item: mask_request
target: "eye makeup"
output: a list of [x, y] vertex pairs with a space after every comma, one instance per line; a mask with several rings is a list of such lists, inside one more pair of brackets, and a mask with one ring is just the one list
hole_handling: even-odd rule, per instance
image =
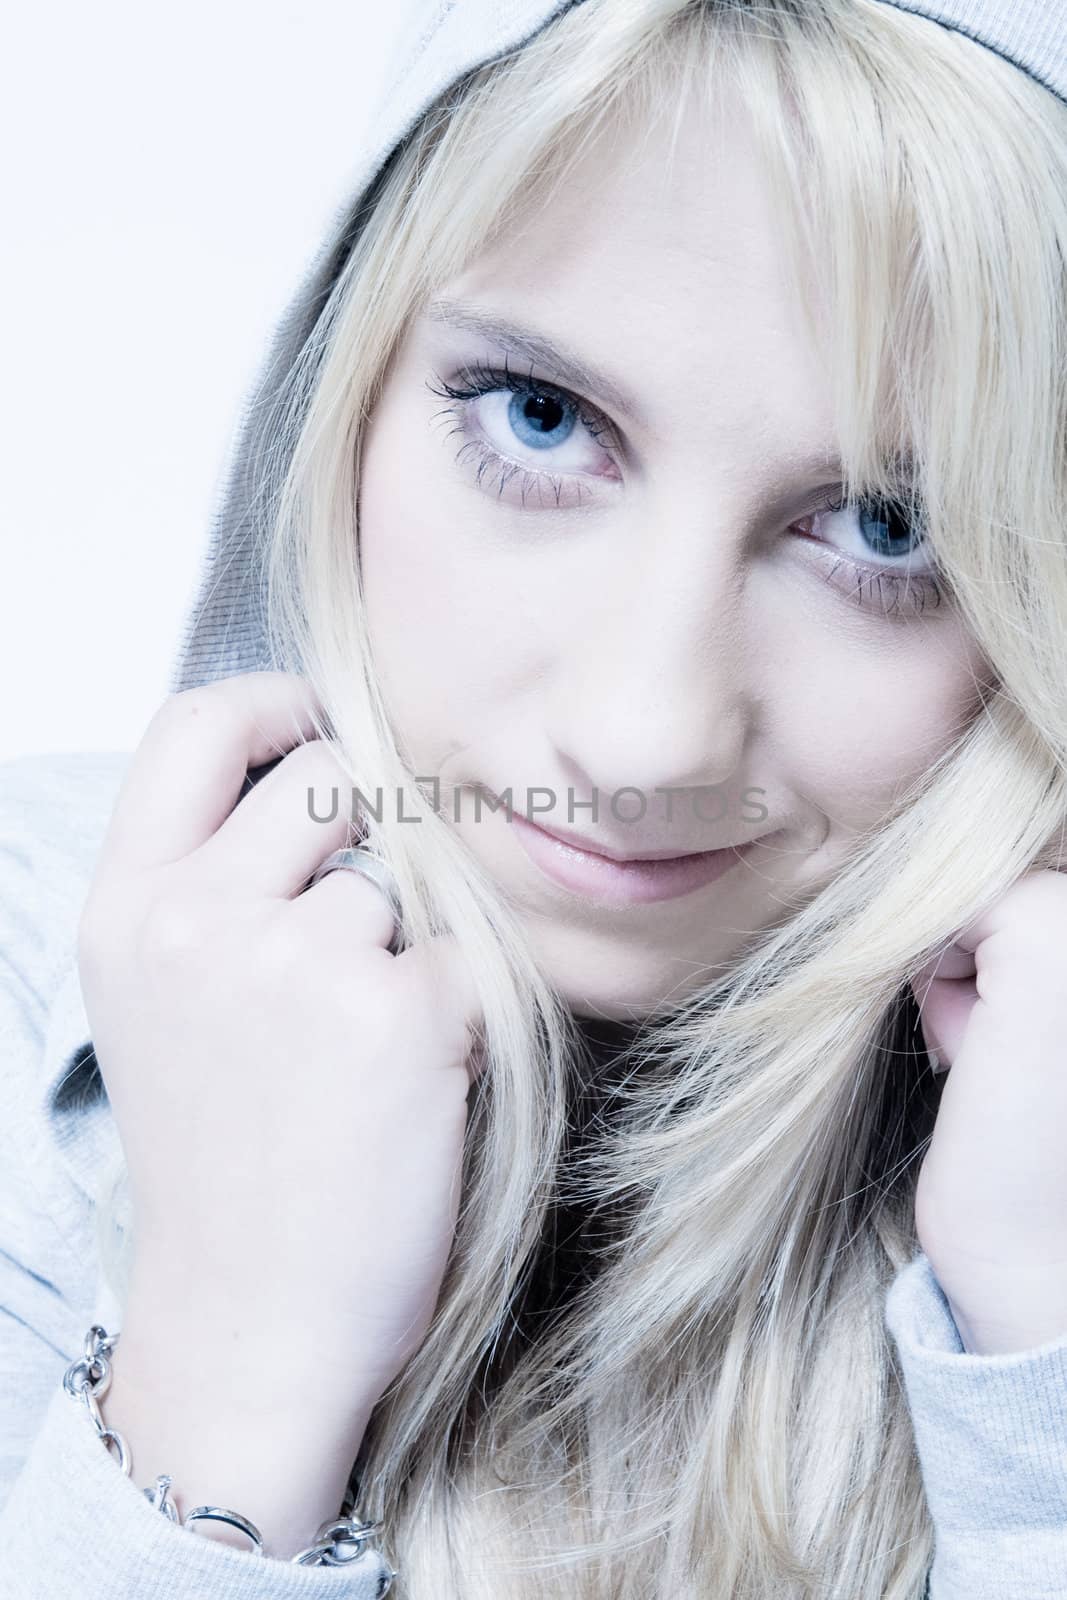
[[[828, 583], [860, 604], [871, 604], [884, 615], [919, 614], [940, 606], [946, 597], [946, 586], [929, 559], [924, 557], [920, 515], [909, 510], [903, 499], [887, 499], [879, 495], [862, 495], [849, 499], [839, 495], [829, 495], [806, 516], [791, 524], [791, 530], [806, 538], [825, 568]], [[904, 558], [898, 565], [876, 565], [859, 561], [821, 535], [825, 523], [839, 516], [850, 520], [854, 534], [865, 518], [873, 522], [883, 542], [905, 541], [905, 550], [882, 552]]]
[[[595, 497], [597, 484], [621, 482], [621, 442], [612, 422], [601, 411], [571, 391], [533, 374], [512, 371], [506, 358], [500, 367], [487, 360], [462, 365], [450, 382], [435, 372], [426, 385], [430, 392], [451, 402], [433, 420], [454, 419], [445, 438], [461, 437], [455, 458], [479, 489], [527, 509], [559, 509], [578, 507]], [[831, 588], [857, 604], [887, 617], [916, 616], [943, 604], [947, 588], [931, 564], [921, 561], [922, 544], [904, 502], [871, 495], [846, 499], [829, 495], [803, 517], [789, 524], [790, 531], [805, 539]], [[867, 563], [844, 551], [824, 536], [835, 517], [850, 520], [853, 536], [865, 517], [875, 523], [883, 542], [906, 539], [909, 549], [883, 553], [904, 555], [901, 563]], [[570, 471], [558, 472], [518, 459], [521, 450], [558, 459], [563, 445], [578, 459]], [[493, 420], [501, 438], [490, 439], [484, 414], [487, 402], [495, 402]]]
[[[427, 385], [431, 392], [456, 403], [437, 415], [455, 418], [456, 425], [445, 437], [459, 434], [463, 441], [455, 459], [473, 458], [477, 486], [502, 498], [509, 485], [517, 487], [521, 508], [526, 509], [528, 496], [538, 495], [538, 505], [544, 507], [546, 494], [557, 509], [582, 504], [582, 492], [593, 493], [589, 479], [620, 477], [615, 453], [619, 445], [613, 427], [603, 413], [568, 390], [533, 376], [511, 371], [506, 355], [502, 369], [483, 362], [464, 366], [451, 383], [436, 375]], [[486, 397], [512, 397], [498, 421], [515, 432], [517, 425], [525, 431], [525, 448], [547, 452], [556, 446], [550, 435], [564, 427], [560, 442], [570, 442], [572, 455], [579, 440], [574, 437], [576, 430], [583, 430], [589, 442], [585, 470], [560, 473], [521, 462], [490, 441], [483, 426], [475, 425], [474, 404]], [[522, 449], [524, 441], [515, 436], [513, 449]], [[495, 492], [489, 488], [490, 473], [495, 476]]]
[[869, 606], [884, 616], [920, 615], [941, 606], [947, 596], [943, 580], [931, 570], [902, 571], [866, 566], [849, 558], [822, 541], [811, 540], [814, 555], [824, 567], [825, 580], [847, 598], [862, 606]]

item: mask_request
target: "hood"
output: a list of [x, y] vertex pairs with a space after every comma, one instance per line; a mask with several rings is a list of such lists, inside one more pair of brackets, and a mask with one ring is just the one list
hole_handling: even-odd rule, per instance
[[[265, 473], [285, 470], [282, 452], [268, 450], [273, 403], [326, 301], [359, 231], [359, 218], [388, 159], [431, 103], [462, 75], [522, 45], [549, 22], [584, 0], [416, 0], [408, 6], [393, 52], [394, 65], [369, 122], [375, 133], [371, 146], [358, 155], [327, 233], [278, 323], [242, 411], [172, 669], [167, 692], [176, 692], [216, 679], [269, 666], [265, 619], [266, 595], [261, 558], [266, 533], [259, 507]], [[1067, 0], [881, 0], [966, 34], [999, 54], [1061, 96], [1067, 99]]]

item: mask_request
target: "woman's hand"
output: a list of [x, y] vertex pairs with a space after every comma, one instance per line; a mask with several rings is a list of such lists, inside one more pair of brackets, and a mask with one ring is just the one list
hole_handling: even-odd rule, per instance
[[966, 1349], [983, 1354], [1028, 1349], [1067, 1334], [1067, 875], [1039, 868], [1026, 873], [982, 916], [969, 925], [938, 960], [928, 963], [914, 982], [926, 1044], [948, 1071], [932, 1139], [917, 1181], [916, 1218], [919, 1241], [948, 1300]]
[[[325, 741], [313, 737], [309, 685], [294, 675], [259, 671], [170, 696], [154, 716], [125, 776], [79, 926], [80, 976], [95, 1049], [127, 1160], [136, 1234], [129, 1316], [158, 1331], [164, 1306], [180, 1324], [160, 1361], [216, 1335], [223, 1373], [265, 1378], [318, 1400], [326, 1388], [366, 1413], [425, 1337], [438, 1297], [455, 1227], [478, 1007], [472, 973], [454, 940], [443, 937], [392, 956], [393, 917], [381, 892], [362, 875], [340, 870], [301, 892], [326, 855], [352, 841], [349, 780]], [[284, 758], [237, 804], [247, 770], [285, 752]], [[337, 786], [337, 817], [328, 816]]]

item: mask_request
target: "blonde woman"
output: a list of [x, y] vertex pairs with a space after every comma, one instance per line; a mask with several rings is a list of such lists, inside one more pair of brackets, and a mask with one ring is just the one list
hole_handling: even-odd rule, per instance
[[41, 758], [5, 770], [2, 1351], [5, 1402], [0, 1589], [58, 1600], [402, 1595], [407, 1600], [1027, 1600], [1067, 1593], [1067, 881], [1061, 873], [1067, 761], [1067, 13], [995, 0], [763, 0], [751, 5], [678, 0], [462, 1], [413, 15], [411, 44], [333, 230], [283, 322], [247, 410], [168, 698], [130, 759]]

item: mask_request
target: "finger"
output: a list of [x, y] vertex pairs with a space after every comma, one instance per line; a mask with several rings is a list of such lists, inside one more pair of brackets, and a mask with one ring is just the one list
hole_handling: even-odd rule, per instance
[[312, 739], [294, 748], [247, 794], [196, 853], [196, 867], [232, 884], [234, 892], [289, 897], [300, 896], [314, 872], [332, 851], [344, 846], [357, 832], [352, 823], [352, 786], [331, 746], [324, 739]]
[[1056, 869], [1032, 868], [1020, 875], [1008, 891], [1002, 894], [983, 912], [956, 935], [954, 943], [961, 951], [976, 952], [978, 947], [1012, 922], [1018, 920], [1024, 906], [1031, 908], [1038, 904], [1049, 882], [1055, 884], [1057, 894], [1063, 893], [1060, 887], [1061, 875]]
[[941, 1067], [946, 1068], [953, 1064], [962, 1045], [970, 1016], [977, 999], [977, 987], [973, 978], [950, 979], [934, 977], [915, 989], [924, 1040], [929, 1051], [937, 1056]]
[[312, 714], [318, 705], [309, 683], [294, 674], [262, 671], [238, 675], [170, 696], [154, 714], [126, 771], [101, 848], [101, 859], [124, 868], [145, 868], [182, 859], [211, 837], [236, 804], [248, 769], [287, 752], [316, 732]]
[[348, 944], [374, 944], [387, 951], [396, 931], [396, 922], [387, 898], [379, 887], [357, 870], [337, 869], [292, 900], [292, 913], [303, 921], [314, 922], [321, 928], [332, 930], [334, 945], [341, 948]]
[[479, 993], [470, 963], [454, 935], [440, 935], [409, 947], [395, 958], [396, 971], [420, 973], [432, 987], [442, 1014], [454, 1018], [467, 1030], [471, 1045], [465, 1063], [473, 1081], [484, 1065], [484, 1051], [474, 1047], [480, 1037], [484, 1016]]
[[972, 978], [977, 974], [973, 952], [959, 949], [953, 943], [929, 959], [913, 976], [911, 982], [920, 996], [933, 978], [957, 980], [957, 979]]

